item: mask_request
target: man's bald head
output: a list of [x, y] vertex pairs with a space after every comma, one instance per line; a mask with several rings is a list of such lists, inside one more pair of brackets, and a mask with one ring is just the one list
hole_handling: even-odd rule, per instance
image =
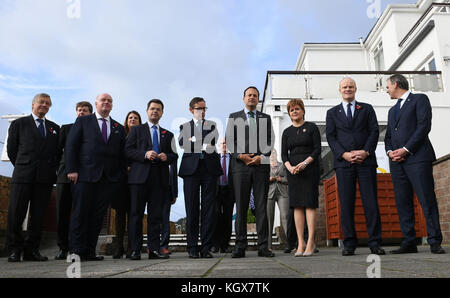
[[98, 95], [95, 102], [95, 106], [97, 111], [103, 118], [107, 118], [109, 115], [112, 109], [113, 105], [113, 101], [112, 96], [107, 93], [103, 93], [103, 94]]

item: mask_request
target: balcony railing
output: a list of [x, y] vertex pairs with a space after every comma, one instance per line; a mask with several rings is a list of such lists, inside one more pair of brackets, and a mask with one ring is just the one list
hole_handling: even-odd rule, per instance
[[371, 71], [268, 71], [267, 76], [263, 99], [263, 105], [266, 98], [288, 99], [295, 98], [299, 98], [311, 100], [317, 100], [329, 98], [339, 98], [340, 96], [338, 89], [340, 81], [345, 77], [351, 77], [356, 81], [358, 92], [386, 92], [387, 79], [394, 74], [402, 74], [408, 79], [411, 91], [426, 92], [443, 92], [444, 88], [442, 78], [442, 72], [438, 71], [379, 72]]

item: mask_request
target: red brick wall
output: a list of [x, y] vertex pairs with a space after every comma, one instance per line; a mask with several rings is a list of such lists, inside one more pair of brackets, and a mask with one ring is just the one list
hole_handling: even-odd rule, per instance
[[7, 216], [9, 203], [10, 185], [11, 179], [6, 177], [0, 176], [0, 230], [6, 230], [7, 224]]
[[435, 190], [437, 198], [439, 208], [441, 229], [443, 234], [443, 244], [450, 244], [450, 154], [436, 161], [433, 168], [435, 183]]

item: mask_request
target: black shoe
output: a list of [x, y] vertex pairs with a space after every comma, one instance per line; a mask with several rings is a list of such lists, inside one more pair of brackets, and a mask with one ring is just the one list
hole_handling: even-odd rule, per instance
[[133, 251], [131, 254], [129, 259], [132, 260], [141, 260], [141, 256], [140, 252]]
[[104, 259], [104, 257], [102, 256], [98, 256], [95, 254], [87, 254], [89, 255], [85, 255], [81, 256], [81, 260], [84, 261], [103, 261]]
[[378, 247], [374, 247], [370, 248], [371, 254], [380, 255], [385, 255], [386, 253], [384, 249], [380, 247], [376, 246]]
[[200, 255], [201, 258], [213, 258], [213, 254], [212, 256], [211, 252], [207, 251], [205, 252], [201, 252]]
[[66, 260], [68, 255], [68, 251], [66, 250], [61, 249], [55, 257], [55, 260]]
[[284, 251], [284, 253], [289, 254], [291, 253], [293, 249], [289, 247], [286, 247]]
[[233, 251], [232, 256], [232, 258], [245, 258], [245, 250], [241, 249], [235, 249], [235, 251]]
[[123, 256], [124, 252], [124, 248], [122, 245], [121, 247], [117, 246], [115, 250], [113, 255], [113, 259], [121, 259]]
[[8, 258], [8, 262], [21, 262], [21, 253], [18, 251], [14, 251], [10, 253]]
[[351, 256], [355, 255], [355, 249], [351, 248], [344, 248], [342, 251], [342, 256]]
[[438, 244], [434, 244], [436, 245], [431, 245], [430, 248], [431, 253], [436, 254], [444, 254], [446, 253], [444, 249]]
[[189, 252], [189, 258], [196, 259], [198, 259], [200, 257], [198, 252]]
[[273, 257], [276, 255], [273, 252], [267, 249], [260, 249], [262, 250], [258, 250], [258, 257]]
[[215, 246], [214, 245], [211, 249], [211, 252], [214, 253], [218, 253], [219, 252], [219, 248]]
[[148, 255], [148, 259], [168, 259], [169, 257], [169, 255], [167, 254], [160, 254], [156, 251], [149, 251]]
[[44, 256], [42, 256], [38, 250], [33, 250], [35, 251], [24, 253], [23, 261], [28, 261], [43, 262], [48, 261], [48, 258]]
[[414, 253], [418, 253], [417, 246], [413, 245], [409, 245], [411, 246], [400, 246], [400, 248], [391, 251], [392, 254], [403, 254]]

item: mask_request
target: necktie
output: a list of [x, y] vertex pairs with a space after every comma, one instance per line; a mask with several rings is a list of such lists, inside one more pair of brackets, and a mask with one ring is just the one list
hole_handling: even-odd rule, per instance
[[227, 175], [226, 158], [228, 156], [224, 155], [222, 157], [222, 168], [223, 172], [222, 179], [222, 185], [227, 185]]
[[103, 121], [102, 126], [102, 136], [105, 143], [106, 144], [108, 140], [107, 131], [107, 124], [106, 119], [102, 118], [100, 119]]
[[153, 131], [152, 137], [153, 151], [154, 151], [158, 154], [160, 154], [160, 150], [159, 145], [158, 135], [157, 131], [158, 127], [155, 125], [152, 127]]
[[351, 103], [348, 103], [347, 108], [347, 118], [350, 125], [352, 125], [352, 119], [353, 121], [352, 113], [351, 109], [352, 105]]
[[398, 121], [399, 116], [401, 108], [401, 103], [403, 99], [398, 99], [397, 105], [396, 103], [394, 110], [395, 112], [395, 121]]
[[38, 128], [40, 132], [42, 137], [45, 138], [45, 134], [44, 121], [43, 119], [37, 119], [35, 120], [39, 122]]
[[249, 118], [249, 122], [250, 134], [252, 135], [256, 134], [256, 124], [255, 113], [251, 111], [252, 112], [248, 112]]

